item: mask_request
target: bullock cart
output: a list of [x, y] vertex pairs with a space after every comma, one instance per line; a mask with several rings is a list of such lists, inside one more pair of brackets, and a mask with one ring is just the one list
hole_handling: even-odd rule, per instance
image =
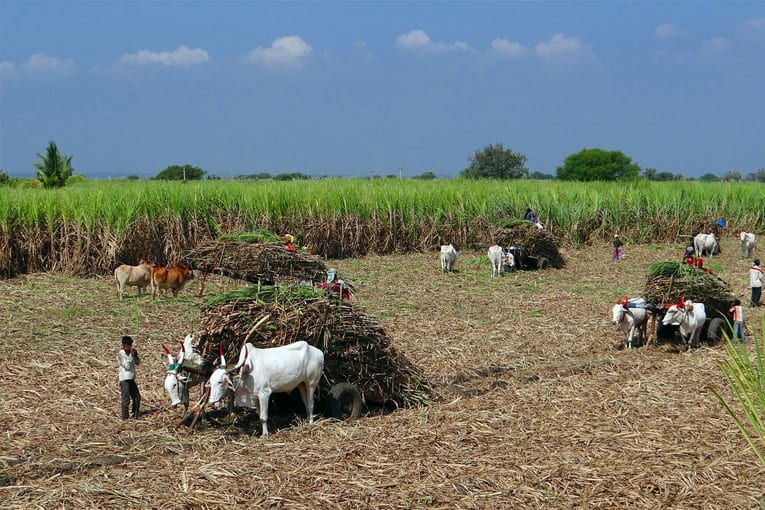
[[644, 297], [653, 313], [653, 317], [651, 330], [655, 330], [657, 341], [673, 341], [678, 327], [662, 325], [662, 320], [669, 308], [685, 299], [704, 304], [706, 309], [706, 319], [702, 328], [700, 339], [710, 344], [716, 344], [732, 333], [732, 316], [729, 311], [732, 302], [735, 298], [726, 282], [710, 272], [678, 262], [660, 262], [650, 266], [644, 292]]
[[[392, 346], [383, 328], [375, 319], [333, 294], [304, 285], [278, 285], [274, 286], [249, 286], [211, 299], [203, 309], [196, 349], [211, 367], [219, 366], [221, 349], [226, 360], [237, 360], [244, 344], [249, 343], [258, 348], [277, 347], [304, 340], [324, 352], [324, 368], [317, 394], [317, 411], [328, 417], [346, 419], [359, 417], [365, 408], [370, 412], [385, 412], [400, 407], [410, 407], [428, 403], [430, 389], [424, 375]], [[300, 399], [293, 395], [287, 398], [273, 401], [273, 416], [287, 409], [292, 415], [301, 409]]]
[[493, 234], [493, 238], [497, 245], [507, 247], [506, 250], [513, 254], [516, 268], [526, 270], [556, 268], [564, 268], [565, 262], [560, 252], [561, 240], [550, 231], [545, 229], [540, 229], [526, 221], [509, 220]]

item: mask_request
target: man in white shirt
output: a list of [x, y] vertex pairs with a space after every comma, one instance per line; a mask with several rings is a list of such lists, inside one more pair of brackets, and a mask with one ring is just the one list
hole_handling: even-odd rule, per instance
[[754, 307], [756, 306], [760, 306], [760, 300], [763, 283], [763, 270], [759, 267], [760, 261], [759, 259], [754, 259], [753, 265], [750, 269], [750, 274], [751, 300], [750, 306]]
[[140, 364], [140, 358], [136, 349], [132, 347], [133, 341], [130, 336], [122, 336], [122, 347], [118, 354], [117, 359], [119, 366], [119, 378], [121, 398], [121, 416], [123, 420], [128, 419], [130, 402], [132, 399], [132, 416], [138, 419], [141, 397], [135, 379], [136, 372], [135, 369], [136, 365]]

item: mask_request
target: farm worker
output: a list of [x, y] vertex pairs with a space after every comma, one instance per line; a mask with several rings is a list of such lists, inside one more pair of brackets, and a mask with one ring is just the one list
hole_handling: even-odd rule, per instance
[[750, 269], [750, 274], [751, 300], [750, 306], [755, 307], [759, 307], [761, 303], [759, 303], [761, 295], [763, 283], [763, 270], [759, 267], [760, 261], [759, 259], [754, 259], [753, 265]]
[[734, 343], [738, 340], [739, 343], [743, 344], [745, 339], [744, 315], [745, 311], [739, 299], [735, 299], [729, 311], [733, 314], [734, 325], [733, 332], [733, 336], [732, 340]]
[[690, 245], [686, 247], [685, 252], [683, 256], [683, 261], [689, 264], [689, 265], [693, 265], [692, 263], [687, 261], [690, 259], [692, 260], [695, 252], [695, 249], [693, 245]]
[[527, 221], [532, 222], [532, 219], [535, 215], [532, 209], [528, 207], [524, 216], [524, 220]]
[[123, 336], [121, 341], [122, 347], [117, 356], [117, 360], [119, 364], [119, 378], [121, 398], [121, 416], [124, 421], [131, 415], [128, 414], [130, 401], [132, 400], [132, 417], [138, 418], [141, 398], [135, 379], [136, 372], [135, 369], [136, 365], [140, 364], [140, 358], [137, 350], [132, 347], [133, 339], [129, 336]]
[[612, 243], [613, 245], [612, 257], [612, 261], [620, 261], [622, 258], [622, 247], [623, 243], [619, 237], [618, 234], [614, 234], [614, 238]]

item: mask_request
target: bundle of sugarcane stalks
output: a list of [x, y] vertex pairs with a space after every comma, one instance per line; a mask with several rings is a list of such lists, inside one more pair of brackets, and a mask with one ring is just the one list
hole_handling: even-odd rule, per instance
[[727, 283], [717, 276], [703, 269], [693, 267], [684, 263], [668, 261], [653, 264], [649, 268], [649, 273], [647, 277], [643, 296], [650, 305], [659, 306], [665, 303], [677, 303], [683, 298], [706, 304], [708, 317], [729, 316], [728, 311], [735, 297], [732, 293]]
[[430, 389], [423, 374], [409, 361], [392, 347], [382, 326], [370, 316], [354, 308], [351, 303], [307, 286], [295, 285], [253, 286], [219, 296], [203, 308], [198, 349], [205, 358], [217, 365], [221, 344], [229, 365], [235, 364], [242, 347], [247, 341], [258, 348], [276, 347], [303, 339], [324, 352], [324, 371], [318, 395], [326, 395], [329, 388], [338, 382], [351, 382], [359, 388], [368, 406], [407, 407], [427, 403]]
[[522, 246], [526, 255], [547, 258], [551, 267], [562, 268], [565, 264], [564, 258], [560, 253], [561, 240], [550, 231], [546, 229], [540, 229], [530, 222], [523, 220], [507, 220], [493, 235], [494, 242], [506, 249], [512, 246]]
[[206, 272], [219, 274], [253, 283], [271, 284], [276, 283], [297, 283], [303, 281], [313, 283], [321, 281], [326, 275], [326, 268], [319, 257], [296, 248], [275, 237], [264, 242], [262, 236], [237, 236], [217, 239], [200, 245], [186, 255], [194, 268]]

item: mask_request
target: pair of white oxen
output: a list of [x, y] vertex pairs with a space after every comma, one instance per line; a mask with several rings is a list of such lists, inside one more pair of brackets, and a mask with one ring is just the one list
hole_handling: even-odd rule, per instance
[[[313, 423], [314, 395], [322, 375], [324, 363], [324, 353], [303, 340], [279, 347], [260, 349], [247, 342], [242, 348], [237, 365], [228, 369], [221, 345], [220, 366], [213, 371], [205, 385], [208, 403], [218, 408], [229, 391], [233, 392], [235, 407], [257, 408], [264, 438], [269, 434], [267, 425], [269, 400], [272, 393], [288, 393], [297, 388], [304, 404], [309, 423]], [[193, 349], [193, 334], [185, 337], [177, 362], [168, 348], [162, 345], [168, 357], [168, 366], [165, 382], [165, 389], [170, 397], [172, 406], [176, 407], [182, 404], [187, 410], [189, 401], [189, 388], [202, 384], [204, 376], [203, 372], [194, 368], [200, 369], [204, 362], [201, 355]]]
[[[509, 251], [505, 251], [500, 245], [491, 245], [488, 250], [488, 257], [492, 267], [492, 278], [499, 277], [504, 265], [511, 267], [515, 267], [515, 262], [514, 255]], [[458, 256], [458, 253], [453, 245], [442, 245], [440, 257], [442, 272], [454, 272], [454, 264]]]
[[[647, 337], [648, 312], [652, 313], [647, 306], [645, 299], [641, 298], [629, 299], [625, 296], [612, 307], [612, 323], [618, 325], [624, 337], [625, 348], [631, 348], [636, 340], [642, 345]], [[661, 323], [666, 326], [678, 326], [682, 338], [687, 347], [690, 348], [698, 346], [701, 332], [706, 319], [706, 312], [704, 303], [695, 303], [690, 300], [681, 299], [679, 303], [674, 304], [667, 309]]]
[[[719, 245], [714, 234], [710, 233], [699, 233], [694, 238], [693, 246], [696, 255], [700, 257], [707, 255], [711, 256], [719, 253]], [[740, 247], [741, 257], [745, 258], [749, 258], [756, 244], [756, 234], [742, 230], [740, 233]]]

